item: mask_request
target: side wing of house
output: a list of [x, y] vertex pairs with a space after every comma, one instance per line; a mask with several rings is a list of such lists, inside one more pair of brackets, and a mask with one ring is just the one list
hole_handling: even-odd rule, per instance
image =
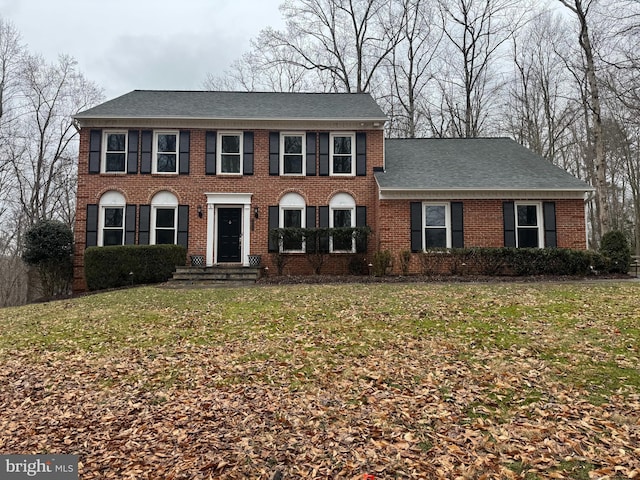
[[585, 210], [585, 193], [592, 190], [590, 186], [578, 180], [509, 139], [419, 139], [415, 140], [386, 140], [385, 171], [376, 173], [379, 189], [379, 226], [380, 248], [396, 252], [405, 251], [418, 252], [441, 248], [484, 247], [557, 248], [586, 249]]

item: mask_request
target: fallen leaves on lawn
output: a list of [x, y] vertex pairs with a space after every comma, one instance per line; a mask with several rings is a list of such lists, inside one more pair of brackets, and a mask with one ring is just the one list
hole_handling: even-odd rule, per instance
[[[590, 390], [563, 383], [555, 365], [537, 357], [531, 349], [516, 345], [507, 348], [459, 343], [445, 335], [398, 334], [385, 336], [384, 343], [370, 341], [362, 330], [362, 345], [350, 344], [358, 353], [338, 348], [341, 340], [311, 309], [292, 337], [290, 332], [269, 340], [269, 332], [279, 332], [277, 322], [249, 334], [249, 339], [200, 345], [185, 337], [162, 349], [128, 348], [112, 354], [53, 350], [15, 351], [3, 360], [0, 376], [0, 450], [4, 453], [70, 453], [79, 455], [81, 479], [272, 479], [278, 471], [284, 479], [310, 478], [362, 479], [365, 472], [379, 479], [394, 478], [423, 479], [432, 478], [463, 479], [587, 478], [640, 478], [640, 395], [636, 392], [621, 392], [600, 403], [589, 402]], [[359, 310], [347, 305], [338, 314], [340, 322], [373, 329], [382, 316], [371, 306]], [[458, 313], [448, 305], [442, 321]], [[269, 354], [274, 345], [283, 350], [282, 356]], [[397, 316], [391, 313], [382, 320], [392, 322]], [[404, 295], [424, 294], [422, 290]]]

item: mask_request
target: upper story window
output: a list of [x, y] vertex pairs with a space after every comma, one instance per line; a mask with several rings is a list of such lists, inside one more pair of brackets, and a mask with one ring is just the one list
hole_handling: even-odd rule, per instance
[[[329, 228], [337, 228], [346, 227], [351, 228], [356, 226], [356, 203], [352, 196], [346, 193], [340, 193], [333, 196], [330, 201], [329, 207], [330, 211], [329, 220]], [[330, 239], [330, 252], [355, 252], [355, 237], [352, 235], [347, 237], [332, 236]]]
[[355, 135], [353, 134], [331, 134], [330, 143], [330, 175], [340, 175], [351, 176], [355, 174]]
[[123, 245], [124, 243], [125, 211], [126, 202], [122, 193], [111, 191], [105, 193], [100, 200], [99, 219], [98, 246]]
[[218, 134], [218, 157], [217, 161], [218, 167], [218, 173], [223, 174], [242, 174], [242, 160], [243, 134], [240, 132], [224, 132]]
[[126, 173], [126, 167], [127, 137], [127, 131], [105, 131], [103, 135], [103, 146], [104, 144], [103, 154], [102, 171], [105, 173]]
[[154, 133], [154, 150], [153, 173], [167, 173], [174, 174], [178, 173], [178, 146], [179, 132], [175, 131], [159, 131]]
[[282, 133], [280, 139], [280, 150], [281, 154], [280, 165], [280, 171], [285, 175], [305, 175], [305, 135], [301, 133]]
[[436, 248], [451, 248], [451, 227], [449, 207], [448, 203], [441, 204], [433, 203], [424, 203], [424, 242], [425, 250]]
[[164, 191], [156, 194], [153, 198], [151, 204], [151, 226], [152, 224], [150, 244], [177, 244], [177, 223], [178, 201], [175, 195], [170, 192]]
[[538, 248], [544, 246], [544, 239], [541, 218], [541, 204], [537, 203], [531, 204], [516, 204], [515, 208], [516, 246], [519, 248]]

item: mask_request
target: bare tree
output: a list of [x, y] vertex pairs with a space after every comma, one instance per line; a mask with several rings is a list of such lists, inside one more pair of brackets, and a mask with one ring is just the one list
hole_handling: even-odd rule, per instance
[[567, 73], [564, 63], [557, 53], [566, 35], [566, 29], [562, 17], [546, 10], [534, 17], [530, 23], [513, 37], [512, 55], [514, 70], [514, 76], [508, 91], [509, 95], [506, 110], [507, 127], [509, 132], [516, 140], [552, 162], [557, 162], [560, 166], [568, 169], [568, 165], [562, 163], [563, 154], [571, 142], [569, 127], [573, 124], [579, 114], [572, 99], [573, 80]]
[[596, 68], [595, 54], [590, 33], [590, 26], [592, 7], [596, 4], [595, 0], [558, 0], [574, 14], [579, 26], [578, 42], [583, 55], [583, 68], [587, 86], [588, 94], [585, 105], [591, 123], [589, 132], [593, 142], [593, 150], [595, 174], [596, 202], [598, 220], [600, 233], [604, 234], [610, 230], [610, 224], [609, 203], [607, 187], [607, 162], [605, 156], [602, 119], [602, 111], [599, 80]]
[[403, 17], [397, 3], [384, 0], [287, 0], [281, 7], [286, 23], [286, 30], [265, 29], [260, 36], [263, 45], [272, 51], [287, 52], [273, 59], [272, 63], [286, 63], [317, 72], [325, 91], [368, 92], [374, 84], [375, 76], [385, 58], [389, 55], [400, 40]]
[[485, 128], [487, 119], [490, 114], [491, 100], [497, 97], [497, 92], [502, 86], [501, 76], [498, 70], [498, 63], [503, 46], [522, 23], [524, 16], [521, 0], [439, 0], [439, 9], [442, 26], [447, 42], [441, 58], [443, 64], [438, 78], [439, 92], [441, 99], [435, 110], [440, 109], [440, 115], [448, 120], [440, 125], [447, 125], [447, 131], [438, 131], [437, 122], [431, 121], [436, 134], [442, 136], [475, 137], [480, 135]]
[[65, 199], [73, 196], [72, 192], [64, 192], [64, 187], [73, 187], [69, 180], [75, 167], [76, 147], [74, 140], [77, 134], [71, 119], [72, 115], [97, 103], [102, 94], [95, 85], [87, 81], [76, 69], [76, 62], [69, 57], [61, 56], [56, 64], [47, 64], [40, 56], [29, 56], [25, 63], [22, 91], [25, 100], [20, 119], [20, 135], [11, 159], [14, 174], [18, 184], [18, 196], [26, 227], [40, 220], [64, 217], [71, 220], [68, 213], [60, 215], [61, 207], [68, 206]]
[[385, 68], [388, 73], [385, 77], [389, 79], [389, 84], [385, 84], [386, 92], [380, 92], [378, 97], [389, 118], [388, 132], [392, 136], [407, 137], [412, 138], [427, 131], [425, 119], [426, 110], [425, 99], [428, 95], [427, 87], [433, 76], [431, 69], [433, 60], [437, 52], [443, 34], [433, 20], [436, 14], [433, 0], [401, 0], [404, 19], [401, 39], [386, 62]]

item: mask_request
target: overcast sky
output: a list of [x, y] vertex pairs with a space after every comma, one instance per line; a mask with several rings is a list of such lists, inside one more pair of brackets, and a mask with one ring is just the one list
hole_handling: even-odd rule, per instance
[[202, 89], [202, 84], [208, 72], [220, 74], [238, 57], [249, 48], [249, 41], [265, 26], [281, 27], [283, 23], [278, 8], [283, 0], [0, 0], [0, 16], [14, 24], [31, 53], [41, 53], [48, 61], [55, 61], [60, 53], [69, 54], [77, 60], [79, 71], [103, 88], [107, 99], [115, 97], [135, 89]]

